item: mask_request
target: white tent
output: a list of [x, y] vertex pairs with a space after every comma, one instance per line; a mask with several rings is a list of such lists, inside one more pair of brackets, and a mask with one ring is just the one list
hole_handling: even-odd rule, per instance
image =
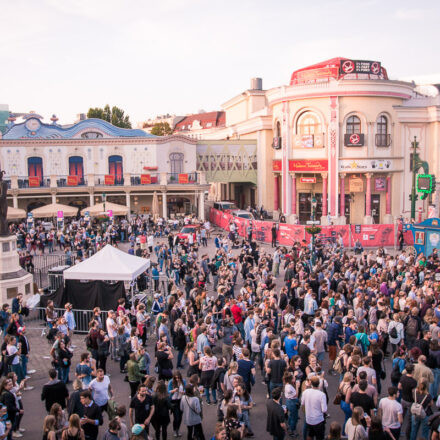
[[78, 264], [71, 267], [63, 272], [64, 279], [83, 280], [97, 280], [120, 281], [132, 281], [148, 268], [148, 261], [139, 257], [133, 256], [110, 245], [107, 245], [91, 257]]

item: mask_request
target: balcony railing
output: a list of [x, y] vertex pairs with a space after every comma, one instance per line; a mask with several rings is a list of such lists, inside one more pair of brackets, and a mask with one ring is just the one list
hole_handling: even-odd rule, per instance
[[95, 186], [120, 186], [124, 185], [124, 177], [122, 176], [106, 175], [95, 175], [95, 183], [94, 181]]
[[391, 144], [391, 135], [389, 134], [376, 134], [375, 137], [375, 143], [377, 147], [389, 147]]
[[24, 177], [18, 177], [17, 184], [19, 189], [26, 188], [46, 187], [50, 187], [50, 178], [45, 176], [44, 177], [30, 176], [26, 176]]
[[149, 174], [148, 174], [131, 175], [130, 180], [132, 186], [142, 185], [159, 184], [160, 182], [160, 174], [158, 173], [151, 173]]
[[199, 173], [167, 173], [167, 183], [170, 184], [195, 184], [199, 182]]
[[56, 176], [56, 186], [59, 187], [68, 187], [83, 186], [87, 186], [87, 178], [83, 176], [82, 177], [78, 176]]

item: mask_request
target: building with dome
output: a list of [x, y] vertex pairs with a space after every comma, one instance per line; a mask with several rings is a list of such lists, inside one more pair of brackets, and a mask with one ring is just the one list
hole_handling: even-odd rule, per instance
[[[411, 190], [411, 143], [417, 136], [420, 158], [429, 162], [430, 172], [440, 177], [440, 97], [436, 87], [434, 93], [428, 94], [413, 83], [389, 79], [387, 71], [379, 61], [355, 60], [338, 57], [294, 71], [288, 84], [264, 91], [260, 78], [252, 80], [251, 88], [225, 102], [222, 107], [225, 113], [225, 127], [208, 136], [209, 139], [252, 140], [257, 141], [257, 181], [255, 185], [249, 185], [241, 191], [243, 198], [235, 202], [244, 207], [252, 201], [277, 215], [283, 212], [291, 222], [305, 223], [310, 220], [312, 199], [317, 199], [316, 215], [322, 224], [356, 224], [391, 223], [402, 214], [409, 217], [410, 207], [409, 195]], [[216, 194], [234, 200], [236, 182], [216, 183]], [[416, 206], [426, 212], [428, 203], [437, 201], [433, 200], [418, 201]]]
[[204, 196], [209, 187], [206, 183], [204, 174], [196, 170], [196, 141], [181, 135], [157, 137], [138, 129], [122, 129], [100, 119], [85, 119], [68, 126], [60, 126], [55, 115], [48, 124], [37, 112], [22, 115], [22, 121], [17, 122], [15, 115], [10, 116], [5, 130], [0, 136], [0, 154], [1, 168], [7, 172], [5, 177], [9, 182], [9, 197], [11, 206], [29, 211], [40, 206], [56, 202], [82, 208], [100, 203], [105, 196], [107, 201], [127, 206], [132, 213], [151, 213], [153, 195], [155, 191], [158, 196], [160, 212], [165, 218], [179, 214], [198, 211], [200, 217], [204, 218]]

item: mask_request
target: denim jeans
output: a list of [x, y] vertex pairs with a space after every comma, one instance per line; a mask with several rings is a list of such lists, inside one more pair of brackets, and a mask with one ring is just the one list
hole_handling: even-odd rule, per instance
[[68, 381], [69, 375], [69, 367], [60, 367], [62, 368], [58, 368], [58, 376], [59, 380], [65, 383], [69, 382]]
[[25, 377], [27, 375], [27, 371], [28, 357], [27, 355], [21, 355], [21, 363], [23, 375]]
[[429, 390], [430, 394], [433, 399], [437, 398], [438, 394], [439, 387], [440, 383], [440, 368], [433, 368], [432, 371], [434, 375], [434, 381], [430, 386]]
[[[415, 440], [421, 438], [425, 439], [423, 440], [428, 440], [429, 436], [429, 433], [430, 429], [428, 423], [428, 416], [423, 419], [416, 418], [413, 414], [411, 417], [411, 431], [410, 440]], [[419, 430], [421, 426], [421, 435], [417, 435]]]
[[[210, 402], [210, 395], [209, 391], [210, 389], [209, 387], [205, 387], [204, 390], [207, 403], [208, 402]], [[216, 390], [215, 388], [211, 388], [212, 398], [213, 396], [213, 401], [216, 402], [217, 400], [216, 394]]]
[[177, 359], [177, 363], [176, 367], [179, 368], [179, 367], [183, 368], [182, 363], [183, 356], [184, 354], [184, 350], [179, 350], [178, 353]]
[[288, 411], [288, 426], [290, 431], [295, 432], [298, 420], [298, 412], [299, 400], [296, 398], [292, 399], [286, 399], [286, 404]]
[[17, 383], [21, 383], [21, 382], [24, 378], [22, 367], [20, 363], [19, 363], [11, 365], [11, 369], [17, 376]]

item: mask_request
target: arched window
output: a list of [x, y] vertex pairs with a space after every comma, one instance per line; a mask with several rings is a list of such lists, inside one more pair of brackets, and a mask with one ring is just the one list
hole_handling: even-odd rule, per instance
[[357, 134], [361, 133], [361, 122], [359, 117], [354, 115], [348, 118], [346, 124], [346, 134]]
[[83, 158], [79, 156], [71, 156], [73, 157], [69, 157], [69, 175], [73, 176], [77, 176], [80, 180], [82, 179], [84, 174], [83, 171]]
[[298, 118], [297, 125], [296, 133], [303, 136], [306, 135], [316, 135], [322, 133], [322, 128], [321, 124], [320, 119], [315, 113], [309, 111], [304, 113]]
[[109, 160], [109, 174], [115, 176], [115, 184], [122, 184], [123, 182], [123, 161], [121, 156], [117, 155], [114, 155], [109, 157], [108, 162]]
[[28, 158], [28, 176], [31, 177], [39, 177], [41, 182], [43, 178], [43, 165], [42, 158], [40, 157], [32, 157]]
[[179, 174], [183, 173], [183, 164], [184, 154], [182, 153], [171, 153], [169, 157], [170, 161], [170, 170], [172, 174]]
[[385, 115], [380, 115], [377, 120], [376, 123], [376, 146], [381, 147], [385, 147], [389, 146], [391, 141], [390, 136], [388, 132], [388, 119]]

